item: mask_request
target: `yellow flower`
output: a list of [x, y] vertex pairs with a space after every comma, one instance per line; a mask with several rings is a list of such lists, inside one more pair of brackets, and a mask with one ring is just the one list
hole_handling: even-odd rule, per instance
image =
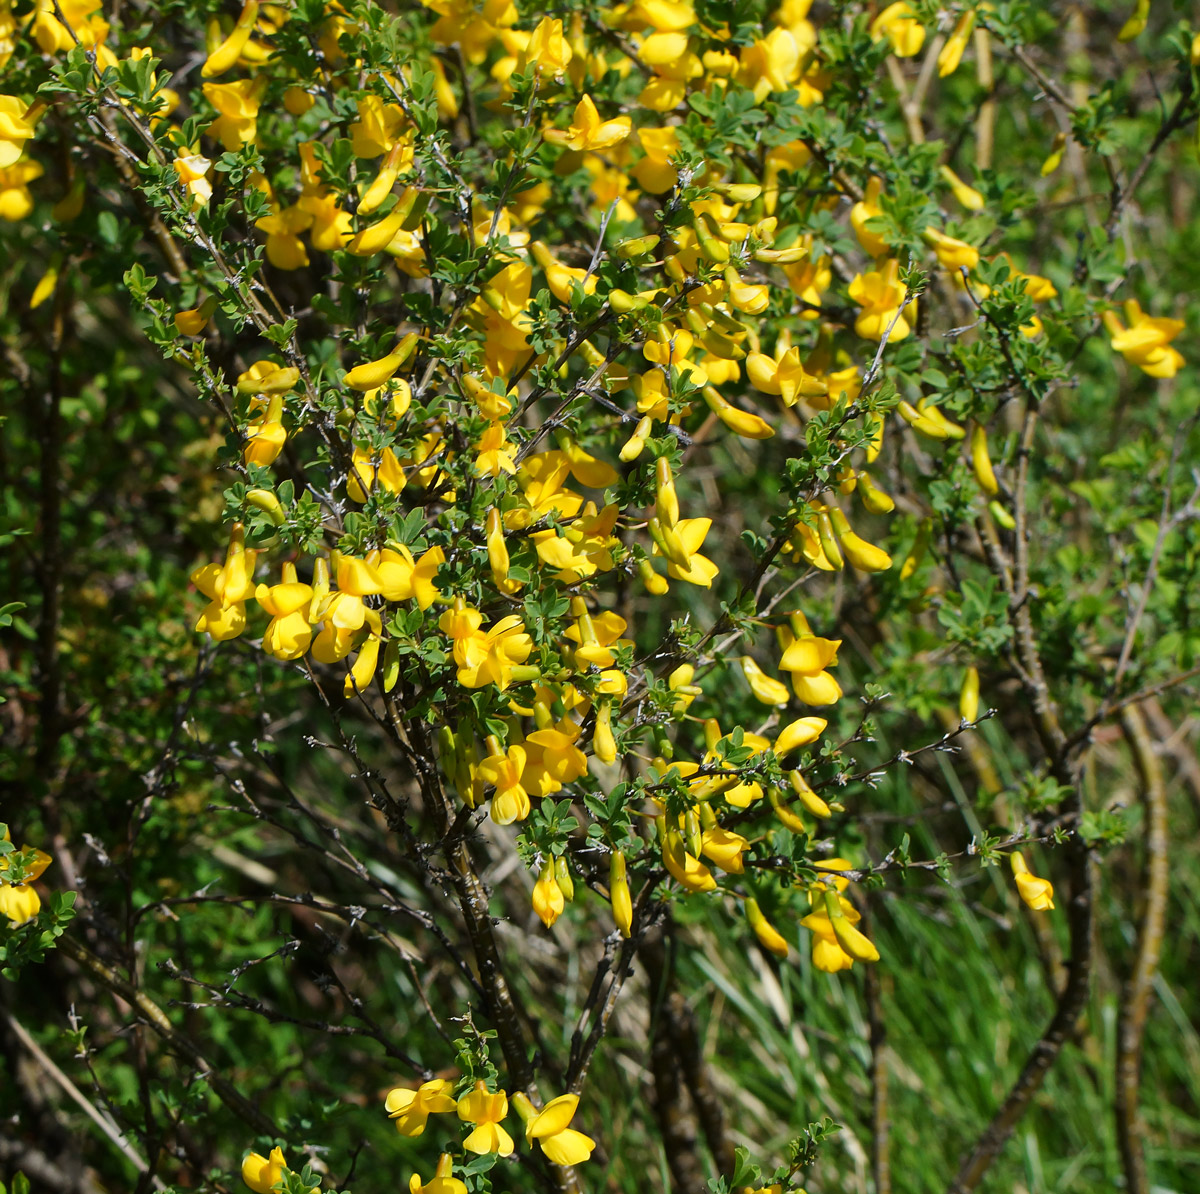
[[372, 627], [372, 632], [361, 646], [359, 652], [344, 681], [343, 694], [348, 699], [355, 695], [364, 693], [373, 679], [377, 669], [382, 638], [380, 629]]
[[801, 51], [793, 34], [788, 29], [776, 27], [766, 36], [741, 49], [738, 81], [753, 89], [756, 101], [761, 102], [771, 93], [791, 90], [800, 74]]
[[664, 864], [669, 874], [689, 892], [705, 892], [715, 890], [717, 885], [711, 871], [687, 850], [679, 830], [668, 826], [663, 815], [656, 819]]
[[429, 32], [434, 41], [444, 45], [460, 44], [469, 63], [478, 64], [486, 57], [488, 49], [497, 39], [502, 29], [514, 25], [519, 18], [518, 10], [510, 0], [484, 0], [481, 6], [470, 0], [424, 0], [427, 6], [442, 15]]
[[181, 335], [196, 336], [200, 335], [207, 326], [217, 305], [217, 299], [213, 296], [209, 296], [198, 307], [179, 311], [173, 316], [173, 321], [177, 330]]
[[[866, 572], [885, 571], [891, 567], [892, 561], [890, 556], [887, 552], [857, 535], [851, 528], [842, 511], [835, 505], [830, 505], [820, 512], [819, 517], [827, 513], [840, 550], [853, 567]], [[926, 413], [927, 417], [934, 417], [928, 413], [937, 409], [931, 407]]]
[[622, 936], [628, 939], [631, 935], [633, 912], [632, 898], [628, 879], [625, 856], [619, 851], [614, 850], [610, 859], [610, 870], [609, 883], [610, 899], [615, 923]]
[[[815, 968], [828, 973], [835, 973], [841, 970], [852, 968], [854, 960], [839, 944], [833, 930], [832, 923], [827, 915], [815, 912], [802, 919], [801, 924], [814, 934], [812, 959]], [[858, 916], [849, 905], [848, 916], [852, 911], [855, 917]]]
[[779, 668], [791, 673], [794, 692], [801, 701], [811, 706], [822, 706], [834, 704], [843, 694], [837, 680], [825, 669], [836, 664], [836, 656], [842, 640], [829, 640], [815, 636], [809, 631], [802, 615], [793, 615], [802, 631], [797, 636], [791, 627], [781, 627], [778, 632], [780, 646], [784, 649]]
[[[357, 103], [358, 119], [349, 129], [353, 152], [357, 157], [374, 158], [389, 152], [400, 138], [406, 119], [401, 108], [395, 104], [387, 104], [378, 96], [368, 95], [360, 98]], [[411, 151], [408, 158], [411, 163]]]
[[485, 783], [493, 785], [496, 789], [491, 803], [491, 817], [498, 824], [502, 825], [524, 820], [531, 810], [528, 794], [522, 782], [527, 756], [525, 748], [521, 745], [511, 745], [503, 753], [492, 735], [488, 740], [489, 751], [494, 751], [478, 765], [478, 774]]
[[[682, 550], [682, 555], [672, 553], [656, 539], [652, 545], [653, 555], [665, 555], [668, 559], [667, 570], [670, 577], [708, 588], [719, 571], [718, 565], [699, 553], [712, 523], [710, 518], [681, 519], [675, 527], [667, 529], [675, 535]], [[656, 520], [651, 520], [651, 533], [654, 534]]]
[[669, 160], [679, 152], [678, 131], [674, 126], [658, 128], [646, 127], [638, 129], [637, 134], [645, 155], [633, 168], [633, 176], [641, 188], [650, 194], [662, 194], [672, 189], [678, 180], [678, 172]]
[[937, 61], [939, 77], [946, 77], [956, 71], [975, 23], [975, 10], [968, 10], [961, 15], [952, 33], [939, 53]]
[[0, 67], [6, 66], [15, 49], [18, 25], [11, 6], [12, 0], [0, 0]]
[[880, 341], [890, 326], [890, 341], [903, 340], [911, 334], [912, 328], [906, 316], [912, 313], [915, 307], [915, 300], [905, 306], [906, 288], [899, 280], [899, 263], [893, 258], [887, 261], [881, 269], [857, 274], [848, 287], [849, 297], [862, 308], [855, 322], [855, 332], [863, 338]]
[[307, 617], [314, 598], [313, 585], [298, 582], [295, 564], [286, 561], [282, 569], [282, 583], [272, 586], [258, 584], [255, 593], [256, 601], [272, 618], [263, 636], [263, 650], [277, 659], [287, 661], [298, 659], [307, 651], [313, 637], [313, 629]]
[[923, 235], [925, 240], [934, 250], [940, 264], [957, 277], [962, 269], [969, 271], [975, 268], [979, 261], [979, 251], [966, 242], [949, 236], [932, 227], [926, 227]]
[[581, 670], [593, 665], [602, 669], [612, 667], [616, 657], [613, 647], [632, 646], [632, 641], [621, 638], [628, 625], [624, 618], [612, 611], [602, 611], [594, 615], [589, 613], [582, 598], [574, 598], [570, 610], [576, 621], [564, 632], [567, 639], [579, 644], [574, 653], [575, 666]]
[[475, 470], [478, 475], [496, 477], [502, 472], [515, 474], [517, 470], [515, 460], [516, 446], [507, 440], [504, 425], [499, 422], [491, 422], [474, 446], [476, 454]]
[[524, 50], [523, 65], [536, 67], [540, 74], [561, 77], [572, 58], [573, 52], [563, 33], [563, 24], [561, 20], [544, 17], [534, 29]]
[[466, 1184], [452, 1175], [453, 1163], [451, 1155], [443, 1153], [437, 1163], [434, 1177], [427, 1183], [422, 1183], [419, 1175], [415, 1173], [411, 1175], [409, 1183], [410, 1194], [468, 1194]]
[[[879, 955], [869, 940], [854, 927], [861, 919], [860, 915], [849, 901], [822, 883], [817, 883], [810, 891], [810, 899], [817, 909], [801, 920], [801, 925], [814, 933], [813, 964], [817, 969], [831, 973], [851, 968], [855, 960], [868, 961], [877, 960]], [[839, 870], [849, 866], [843, 859], [834, 859], [824, 864], [819, 864], [818, 869], [824, 869], [838, 863], [846, 863]], [[839, 890], [845, 890], [846, 880], [838, 878], [834, 885]]]
[[177, 174], [191, 198], [190, 202], [193, 210], [205, 206], [212, 197], [212, 187], [208, 179], [208, 173], [212, 167], [211, 160], [199, 154], [184, 154], [177, 156], [173, 164]]
[[243, 459], [248, 464], [268, 466], [276, 460], [283, 448], [287, 438], [286, 431], [282, 423], [282, 394], [273, 394], [258, 417], [247, 424], [247, 441], [243, 449]]
[[[18, 882], [9, 882], [0, 877], [0, 914], [4, 916], [14, 925], [21, 924], [35, 917], [41, 908], [40, 897], [31, 884], [39, 878], [52, 861], [51, 856], [43, 851], [24, 846], [21, 853], [34, 855], [33, 862], [24, 867], [24, 877]], [[9, 856], [0, 856], [0, 876], [9, 870], [10, 864]], [[3, 840], [10, 840], [6, 829]]]
[[590, 150], [597, 151], [610, 148], [628, 137], [633, 124], [628, 116], [622, 116], [603, 122], [590, 95], [585, 94], [576, 106], [571, 125], [566, 130], [546, 129], [542, 135], [547, 142], [577, 151]]
[[434, 583], [438, 569], [445, 561], [444, 549], [440, 546], [429, 547], [417, 561], [405, 545], [397, 543], [367, 557], [376, 569], [381, 579], [381, 593], [387, 601], [415, 600], [420, 610], [428, 609], [438, 597], [439, 591]]
[[761, 945], [779, 958], [786, 959], [789, 952], [787, 941], [783, 937], [767, 919], [754, 898], [747, 897], [744, 906], [747, 918]]
[[745, 676], [755, 698], [764, 704], [774, 706], [782, 706], [787, 704], [789, 699], [787, 688], [778, 680], [764, 672], [751, 656], [742, 656], [739, 661]]
[[526, 1125], [526, 1142], [537, 1141], [545, 1155], [556, 1165], [573, 1166], [588, 1160], [596, 1144], [591, 1138], [569, 1127], [578, 1106], [578, 1096], [574, 1094], [564, 1094], [548, 1102]]
[[17, 96], [0, 95], [0, 168], [12, 166], [21, 156], [34, 133], [34, 123], [26, 117], [28, 105]]
[[582, 777], [588, 773], [587, 757], [576, 744], [581, 728], [571, 720], [564, 718], [554, 725], [539, 729], [528, 735], [523, 745], [526, 751], [526, 760], [520, 783], [528, 792], [540, 796], [550, 795], [560, 790], [564, 785]]
[[876, 16], [870, 27], [870, 34], [875, 41], [885, 38], [891, 43], [893, 53], [898, 57], [912, 57], [920, 51], [925, 39], [925, 30], [916, 18], [911, 5], [902, 1], [888, 6]]
[[1103, 318], [1110, 335], [1112, 348], [1123, 355], [1128, 363], [1138, 366], [1151, 377], [1166, 378], [1173, 377], [1186, 362], [1181, 354], [1169, 345], [1185, 326], [1184, 321], [1147, 315], [1136, 300], [1130, 299], [1124, 305], [1125, 316], [1129, 324], [1128, 329], [1114, 311], [1105, 312]]
[[1010, 856], [1010, 862], [1019, 894], [1028, 907], [1036, 911], [1053, 910], [1055, 906], [1053, 900], [1053, 888], [1050, 881], [1036, 876], [1030, 872], [1021, 852], [1015, 850]]
[[301, 196], [296, 205], [299, 211], [311, 218], [310, 235], [313, 248], [328, 253], [342, 249], [353, 236], [353, 218], [349, 212], [339, 207], [335, 196], [323, 193], [309, 193]]
[[195, 631], [207, 633], [216, 641], [225, 641], [236, 637], [244, 631], [246, 622], [245, 602], [254, 592], [253, 574], [258, 551], [244, 549], [244, 528], [239, 522], [232, 526], [230, 542], [224, 564], [209, 563], [193, 570], [190, 580], [210, 600], [195, 624]]
[[701, 59], [691, 48], [689, 37], [680, 29], [667, 29], [654, 32], [645, 38], [638, 50], [638, 58], [654, 72], [638, 97], [639, 104], [648, 109], [659, 112], [671, 111], [681, 103], [686, 95], [688, 82], [703, 75], [704, 69]]
[[10, 166], [0, 168], [0, 219], [10, 222], [15, 222], [26, 218], [33, 209], [33, 196], [27, 184], [44, 174], [44, 170], [40, 163], [30, 160], [21, 160]]
[[442, 613], [438, 626], [453, 639], [453, 659], [458, 667], [457, 680], [466, 687], [477, 688], [492, 682], [503, 691], [511, 683], [514, 664], [523, 664], [532, 650], [532, 639], [524, 631], [524, 626], [518, 615], [508, 615], [485, 632], [481, 630], [482, 616], [478, 610], [458, 604], [462, 599], [456, 599], [457, 607]]
[[244, 144], [254, 140], [257, 130], [257, 116], [266, 85], [264, 77], [222, 84], [206, 83], [201, 87], [205, 97], [218, 113], [218, 118], [208, 127], [208, 132], [219, 139], [226, 150], [236, 152]]
[[715, 824], [703, 830], [701, 836], [701, 853], [722, 870], [728, 873], [740, 874], [744, 872], [742, 854], [749, 846], [749, 840], [736, 833]]
[[597, 512], [593, 502], [587, 502], [580, 517], [568, 525], [561, 536], [554, 528], [533, 533], [531, 537], [540, 559], [550, 567], [557, 569], [556, 579], [566, 584], [575, 584], [599, 571], [608, 571], [614, 567], [613, 548], [620, 543], [612, 534], [620, 508], [614, 503]]
[[310, 228], [313, 223], [313, 215], [296, 205], [284, 207], [274, 204], [271, 214], [255, 221], [255, 227], [267, 234], [266, 253], [268, 261], [277, 268], [285, 270], [295, 270], [309, 265], [309, 259], [305, 247], [298, 234]]
[[778, 735], [773, 746], [774, 752], [781, 757], [791, 752], [816, 741], [827, 726], [827, 720], [819, 717], [806, 716], [797, 719], [787, 725]]
[[376, 453], [369, 449], [355, 448], [352, 455], [351, 468], [346, 482], [347, 494], [352, 500], [361, 504], [366, 502], [371, 492], [381, 490], [397, 494], [405, 487], [407, 480], [403, 467], [391, 448], [385, 448]]
[[752, 352], [746, 358], [747, 377], [755, 388], [765, 393], [780, 396], [785, 406], [792, 407], [802, 398], [808, 399], [822, 397], [828, 393], [828, 385], [807, 372], [801, 360], [799, 347], [789, 346], [787, 337], [781, 335], [774, 359], [762, 353]]
[[1058, 295], [1057, 289], [1050, 279], [1040, 275], [1024, 273], [1018, 270], [1014, 270], [1014, 276], [1024, 281], [1026, 294], [1032, 302], [1037, 303], [1045, 301]]
[[420, 1136], [424, 1132], [429, 1114], [450, 1112], [456, 1110], [456, 1103], [450, 1093], [453, 1084], [444, 1079], [434, 1079], [423, 1083], [417, 1090], [401, 1087], [391, 1089], [386, 1096], [385, 1108], [389, 1117], [395, 1122], [397, 1130], [401, 1135], [411, 1137]]
[[[78, 42], [85, 47], [95, 46], [104, 40], [109, 30], [109, 23], [103, 19], [100, 0], [38, 0], [38, 9], [34, 27], [34, 34], [40, 48], [47, 54], [70, 50]], [[64, 27], [55, 13], [61, 13], [66, 22]], [[116, 65], [112, 62], [98, 62], [99, 66]]]
[[280, 1183], [287, 1166], [283, 1152], [279, 1147], [274, 1147], [268, 1159], [254, 1152], [249, 1153], [242, 1162], [241, 1171], [244, 1182], [257, 1194], [270, 1194]]
[[256, 362], [237, 377], [237, 390], [240, 394], [263, 395], [282, 394], [292, 389], [299, 379], [299, 369], [293, 366], [286, 367], [268, 359], [264, 359]]
[[465, 1149], [480, 1155], [494, 1153], [504, 1157], [508, 1156], [515, 1150], [511, 1135], [499, 1124], [508, 1114], [508, 1098], [505, 1092], [490, 1093], [483, 1081], [477, 1081], [474, 1090], [459, 1099], [457, 1105], [458, 1116], [462, 1121], [476, 1124], [475, 1128], [463, 1143]]
[[575, 519], [583, 504], [583, 497], [563, 486], [571, 470], [571, 462], [565, 453], [558, 450], [529, 456], [521, 465], [517, 474], [517, 481], [521, 489], [519, 504], [504, 511], [504, 523], [509, 530], [522, 530], [550, 514], [563, 521]]
[[882, 215], [879, 199], [883, 185], [879, 178], [873, 176], [868, 182], [862, 199], [855, 203], [850, 212], [850, 221], [855, 234], [862, 248], [874, 259], [888, 253], [888, 246], [880, 234], [866, 227], [868, 221]]
[[970, 211], [980, 211], [984, 206], [985, 201], [982, 194], [964, 181], [947, 165], [941, 165], [939, 169], [939, 173], [949, 186], [957, 201], [965, 208]]
[[338, 628], [352, 631], [360, 629], [367, 620], [369, 610], [363, 598], [383, 593], [383, 580], [372, 561], [334, 552], [335, 581], [338, 591], [331, 599], [325, 612], [332, 624]]
[[24, 884], [14, 885], [0, 882], [0, 915], [4, 916], [14, 925], [22, 924], [36, 916], [41, 909], [41, 902], [37, 892], [31, 887]]
[[564, 303], [570, 303], [575, 284], [581, 286], [585, 294], [594, 293], [597, 283], [597, 278], [581, 268], [568, 267], [558, 260], [547, 246], [542, 241], [536, 241], [529, 247], [545, 273], [547, 284], [554, 296]]
[[382, 593], [383, 582], [376, 568], [366, 560], [334, 552], [335, 577], [338, 591], [320, 600], [319, 617], [325, 625], [312, 643], [312, 656], [319, 663], [330, 663], [340, 661], [353, 650], [364, 626], [377, 637], [381, 632], [381, 620], [378, 613], [367, 606], [363, 598]]
[[555, 879], [554, 865], [551, 860], [545, 864], [532, 892], [532, 905], [535, 912], [547, 928], [551, 928], [565, 908], [565, 898], [561, 889]]
[[[806, 319], [817, 319], [820, 313], [814, 308], [819, 308], [823, 294], [829, 287], [832, 281], [831, 257], [824, 255], [814, 260], [809, 259], [792, 264], [786, 264], [782, 267], [791, 289], [805, 304], [814, 309], [803, 311], [800, 317]], [[811, 234], [806, 234], [805, 239], [810, 239]]]
[[206, 78], [221, 74], [235, 65], [249, 41], [259, 17], [259, 0], [247, 0], [231, 33], [211, 52], [201, 68], [201, 76]]

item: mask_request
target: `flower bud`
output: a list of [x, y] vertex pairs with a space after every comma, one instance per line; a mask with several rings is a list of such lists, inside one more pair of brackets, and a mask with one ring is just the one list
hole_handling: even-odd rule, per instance
[[626, 860], [623, 853], [614, 850], [610, 859], [609, 890], [615, 924], [622, 936], [628, 939], [631, 935], [633, 911], [631, 896], [626, 871]]
[[974, 724], [978, 716], [980, 687], [978, 669], [971, 665], [965, 671], [960, 690], [959, 710], [962, 721]]
[[770, 923], [762, 912], [756, 900], [748, 896], [743, 904], [747, 919], [761, 945], [770, 952], [781, 959], [786, 959], [789, 953], [787, 942]]

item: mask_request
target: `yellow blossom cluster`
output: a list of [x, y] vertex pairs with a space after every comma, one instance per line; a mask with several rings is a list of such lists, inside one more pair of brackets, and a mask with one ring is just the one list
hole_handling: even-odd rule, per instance
[[[471, 1089], [456, 1099], [452, 1095], [453, 1084], [445, 1079], [430, 1079], [417, 1088], [397, 1087], [388, 1092], [385, 1102], [386, 1111], [401, 1135], [413, 1137], [424, 1133], [429, 1115], [456, 1112], [459, 1120], [473, 1126], [463, 1143], [464, 1150], [478, 1155], [495, 1154], [506, 1158], [515, 1150], [514, 1140], [503, 1124], [509, 1113], [509, 1095], [503, 1090], [491, 1091], [483, 1080], [476, 1081]], [[596, 1145], [590, 1137], [570, 1127], [579, 1103], [578, 1095], [568, 1093], [552, 1099], [538, 1110], [524, 1093], [518, 1092], [511, 1100], [524, 1125], [527, 1144], [536, 1141], [543, 1153], [557, 1165], [575, 1165], [587, 1160]]]

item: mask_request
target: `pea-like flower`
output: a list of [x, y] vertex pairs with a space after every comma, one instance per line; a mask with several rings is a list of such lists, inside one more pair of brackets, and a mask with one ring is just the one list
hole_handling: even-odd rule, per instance
[[495, 1153], [503, 1157], [509, 1156], [514, 1150], [513, 1138], [500, 1124], [508, 1112], [508, 1098], [505, 1092], [489, 1092], [484, 1081], [477, 1081], [473, 1091], [461, 1097], [457, 1103], [458, 1116], [462, 1120], [477, 1125], [463, 1143], [465, 1149], [480, 1155]]
[[8, 222], [16, 222], [26, 218], [32, 212], [34, 201], [28, 183], [42, 176], [44, 169], [40, 163], [26, 159], [5, 167], [0, 167], [0, 218]]
[[195, 631], [207, 633], [216, 641], [225, 641], [236, 637], [242, 633], [246, 624], [245, 601], [254, 594], [253, 574], [258, 551], [245, 549], [243, 524], [235, 523], [231, 530], [231, 537], [224, 564], [208, 563], [191, 572], [191, 582], [210, 600], [195, 624]]
[[791, 625], [778, 628], [778, 639], [783, 652], [780, 662], [780, 670], [791, 673], [793, 689], [797, 697], [806, 704], [819, 707], [834, 704], [842, 695], [842, 690], [836, 679], [826, 669], [836, 664], [837, 652], [842, 640], [830, 640], [813, 635], [803, 615], [797, 612], [791, 616]]
[[442, 1154], [437, 1164], [434, 1177], [427, 1183], [422, 1183], [420, 1176], [415, 1173], [411, 1175], [409, 1183], [410, 1194], [467, 1194], [467, 1185], [452, 1174], [453, 1160], [449, 1154]]
[[1181, 320], [1149, 316], [1136, 300], [1129, 300], [1124, 305], [1128, 328], [1114, 312], [1106, 312], [1102, 318], [1110, 334], [1112, 348], [1123, 355], [1127, 361], [1153, 377], [1172, 378], [1185, 363], [1184, 357], [1169, 344], [1186, 326]]
[[1010, 862], [1019, 894], [1028, 907], [1035, 911], [1053, 910], [1055, 906], [1053, 900], [1053, 887], [1050, 881], [1035, 875], [1030, 871], [1021, 852], [1015, 850], [1010, 856]]
[[212, 196], [212, 186], [208, 176], [214, 163], [204, 155], [196, 154], [181, 154], [175, 158], [173, 165], [179, 180], [187, 191], [191, 208], [197, 210], [207, 205]]
[[12, 166], [21, 156], [34, 133], [34, 123], [26, 117], [28, 105], [17, 96], [0, 95], [0, 167]]
[[870, 34], [875, 41], [886, 38], [891, 44], [893, 53], [898, 57], [913, 57], [920, 51], [926, 36], [924, 27], [919, 23], [910, 4], [902, 1], [890, 4], [877, 15], [870, 26]]
[[491, 803], [491, 817], [498, 824], [507, 824], [526, 819], [531, 809], [528, 794], [522, 782], [527, 756], [525, 748], [518, 744], [510, 745], [505, 752], [501, 750], [495, 737], [488, 736], [489, 757], [478, 764], [478, 774], [483, 781], [494, 786], [496, 790]]
[[631, 118], [622, 116], [603, 122], [591, 97], [585, 94], [575, 108], [571, 125], [566, 129], [546, 129], [542, 135], [548, 143], [579, 151], [588, 150], [597, 151], [610, 148], [628, 137], [632, 128]]
[[547, 928], [551, 928], [565, 908], [565, 896], [556, 880], [553, 862], [547, 862], [541, 872], [532, 892], [532, 905], [535, 912]]
[[398, 1133], [410, 1137], [420, 1136], [424, 1132], [429, 1114], [453, 1112], [456, 1108], [456, 1103], [450, 1092], [452, 1084], [444, 1079], [434, 1079], [423, 1083], [415, 1090], [403, 1087], [394, 1088], [388, 1092], [385, 1102], [385, 1108], [390, 1119], [394, 1120]]
[[536, 1141], [549, 1159], [556, 1165], [571, 1166], [587, 1161], [595, 1147], [595, 1140], [569, 1126], [577, 1109], [579, 1100], [576, 1094], [565, 1094], [551, 1100], [526, 1123], [526, 1139], [530, 1142]]
[[270, 1194], [280, 1183], [284, 1174], [288, 1167], [283, 1153], [279, 1147], [274, 1147], [268, 1158], [252, 1151], [243, 1159], [241, 1171], [244, 1182], [257, 1194]]
[[[11, 855], [0, 855], [0, 915], [4, 916], [14, 925], [24, 923], [37, 915], [41, 907], [41, 899], [32, 885], [52, 862], [50, 855], [38, 849], [23, 847], [21, 853], [25, 859], [19, 880], [10, 881], [7, 877], [15, 871], [11, 863]], [[6, 827], [3, 840], [10, 840]]]
[[227, 151], [237, 152], [243, 144], [253, 141], [257, 133], [257, 117], [266, 86], [266, 77], [221, 84], [206, 83], [201, 86], [205, 97], [218, 113], [218, 118], [209, 125], [208, 132], [219, 140]]
[[308, 649], [313, 637], [313, 629], [308, 617], [314, 594], [313, 585], [298, 582], [295, 565], [289, 561], [282, 566], [282, 583], [272, 586], [258, 584], [255, 593], [256, 601], [272, 618], [263, 637], [263, 650], [284, 662], [301, 658]]
[[879, 269], [856, 275], [848, 287], [848, 295], [861, 309], [855, 323], [855, 332], [865, 339], [880, 341], [890, 327], [890, 341], [898, 341], [906, 338], [913, 332], [908, 317], [915, 311], [915, 301], [906, 304], [906, 287], [899, 280], [899, 263], [892, 257]]

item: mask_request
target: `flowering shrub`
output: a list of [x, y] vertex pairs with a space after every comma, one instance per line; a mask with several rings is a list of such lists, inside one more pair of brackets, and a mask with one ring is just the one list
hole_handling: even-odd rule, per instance
[[[242, 1149], [241, 1176], [258, 1193], [408, 1183], [435, 1192], [596, 1187], [622, 1154], [616, 1110], [589, 1096], [589, 1072], [644, 969], [657, 1142], [673, 1189], [842, 1189], [821, 1101], [807, 1130], [799, 1117], [735, 1155], [735, 1117], [711, 1087], [676, 977], [691, 925], [739, 923], [729, 947], [766, 973], [795, 966], [853, 985], [864, 968], [917, 966], [889, 928], [891, 879], [932, 872], [946, 880], [1006, 860], [1049, 960], [1062, 921], [1066, 963], [1047, 963], [1057, 1005], [991, 1122], [953, 1143], [956, 1191], [976, 1189], [1088, 1003], [1096, 931], [1097, 860], [1127, 829], [1120, 808], [1089, 785], [1097, 735], [1120, 725], [1150, 793], [1142, 709], [1195, 677], [1197, 441], [1187, 330], [1194, 322], [1149, 260], [1176, 233], [1140, 226], [1142, 199], [1165, 183], [1164, 154], [1189, 163], [1200, 37], [1142, 3], [1123, 26], [1103, 8], [1062, 31], [1040, 5], [642, 0], [542, 11], [510, 0], [246, 2], [240, 12], [194, 0], [108, 11], [94, 0], [0, 2], [0, 216], [10, 224], [16, 383], [51, 378], [40, 443], [38, 648], [26, 682], [40, 691], [37, 782], [50, 785], [42, 820], [14, 805], [12, 821], [73, 861], [6, 844], [0, 881], [10, 975], [57, 943], [76, 980], [109, 989], [187, 1071], [162, 1107], [137, 1065], [142, 1109], [97, 1111], [143, 1188], [225, 1188]], [[69, 340], [130, 319], [163, 357], [150, 383], [197, 395], [210, 413], [192, 441], [191, 525], [207, 559], [190, 570], [192, 596], [164, 580], [142, 619], [182, 617], [196, 638], [148, 638], [141, 668], [197, 669], [170, 681], [176, 708], [118, 848], [113, 825], [73, 810], [72, 693], [62, 682], [59, 464], [73, 431]], [[271, 1103], [275, 1079], [210, 1020], [184, 1028], [146, 994], [139, 950], [152, 950], [174, 1000], [308, 1032], [331, 1048], [365, 1036], [403, 1077], [363, 1084], [363, 1042], [329, 1066], [308, 1105]], [[261, 949], [275, 914], [390, 953], [393, 990], [330, 963], [299, 1004], [270, 982], [255, 995], [236, 984], [301, 946]], [[878, 822], [879, 799], [895, 799], [913, 773], [935, 787], [950, 774], [965, 834], [954, 846]], [[380, 1142], [358, 1171], [338, 1141], [349, 1106], [431, 1147]], [[197, 834], [250, 893], [201, 869], [170, 882], [161, 867]], [[885, 1103], [868, 1114], [875, 1190], [925, 1187], [888, 1170]], [[1120, 1134], [1129, 1189], [1147, 1189], [1137, 1127], [1137, 1061]], [[202, 1144], [191, 1132], [211, 1096], [239, 1120], [243, 1139]], [[1066, 83], [1054, 55], [1074, 38], [1075, 54], [1106, 46], [1097, 78]], [[248, 936], [221, 948], [207, 911], [255, 919]], [[1156, 957], [1165, 894], [1148, 900], [1138, 939]], [[82, 861], [115, 873], [80, 886], [83, 916], [66, 932]], [[146, 455], [157, 415], [113, 442]], [[1163, 99], [1152, 113], [1141, 88], [1148, 57]], [[878, 977], [863, 978], [873, 1024], [883, 1013]], [[1148, 794], [1144, 828], [1152, 847], [1160, 811]], [[180, 517], [154, 534], [178, 553]], [[219, 702], [253, 729], [221, 730]]]

